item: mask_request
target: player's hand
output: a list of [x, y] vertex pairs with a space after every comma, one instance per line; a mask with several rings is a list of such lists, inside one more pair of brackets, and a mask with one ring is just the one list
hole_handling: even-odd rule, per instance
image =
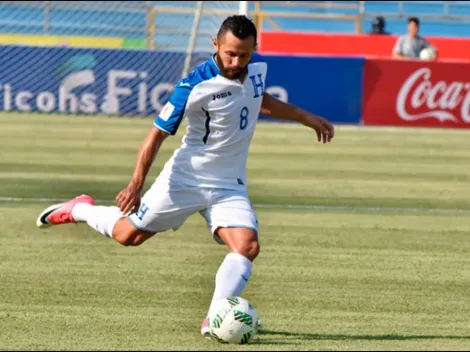
[[133, 186], [129, 185], [116, 196], [117, 205], [124, 214], [128, 214], [129, 212], [133, 213], [137, 212], [140, 206], [141, 199], [140, 190]]
[[334, 126], [327, 121], [326, 119], [319, 116], [309, 116], [308, 123], [309, 127], [310, 127], [316, 131], [317, 135], [318, 142], [321, 142], [326, 143], [331, 141], [334, 137]]

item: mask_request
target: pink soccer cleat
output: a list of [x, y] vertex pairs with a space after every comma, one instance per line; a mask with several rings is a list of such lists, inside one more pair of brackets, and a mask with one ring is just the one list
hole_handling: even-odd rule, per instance
[[94, 205], [94, 201], [93, 198], [87, 195], [82, 195], [63, 203], [53, 205], [49, 207], [42, 212], [37, 219], [37, 226], [40, 228], [46, 228], [55, 225], [71, 223], [76, 223], [72, 216], [72, 210], [75, 205], [79, 203], [84, 203]]
[[200, 327], [201, 329], [201, 335], [206, 338], [209, 339], [211, 338], [209, 326], [209, 319], [207, 318], [205, 318], [202, 323]]

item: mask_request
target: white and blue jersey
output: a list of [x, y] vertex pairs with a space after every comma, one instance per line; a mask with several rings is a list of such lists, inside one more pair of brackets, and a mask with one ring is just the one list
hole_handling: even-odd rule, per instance
[[182, 140], [182, 146], [176, 150], [161, 172], [160, 178], [166, 178], [170, 182], [183, 183], [190, 186], [233, 189], [246, 188], [246, 166], [250, 143], [254, 133], [264, 93], [267, 70], [267, 64], [258, 53], [254, 53], [247, 69], [247, 74], [243, 83], [238, 80], [231, 80], [223, 77], [213, 57], [198, 67], [185, 78], [178, 82], [172, 95], [154, 122], [154, 126], [172, 135], [176, 134], [181, 121], [186, 117], [188, 124], [187, 131]]

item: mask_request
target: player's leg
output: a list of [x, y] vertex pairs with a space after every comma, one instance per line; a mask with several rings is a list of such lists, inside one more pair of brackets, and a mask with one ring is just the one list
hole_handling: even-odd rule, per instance
[[[203, 215], [207, 220], [216, 241], [227, 246], [229, 252], [225, 257], [216, 274], [215, 281], [215, 288], [207, 316], [212, 315], [218, 301], [223, 298], [231, 296], [239, 296], [243, 291], [252, 273], [252, 264], [259, 253], [260, 247], [258, 236], [258, 224], [256, 216], [245, 192], [223, 191], [213, 205], [204, 211]], [[208, 336], [208, 321], [206, 317], [201, 326], [201, 332], [204, 336]]]
[[203, 208], [207, 205], [204, 197], [194, 189], [181, 187], [175, 188], [157, 182], [148, 190], [142, 198], [140, 210], [126, 217], [117, 206], [95, 206], [92, 197], [84, 195], [64, 203], [53, 205], [42, 212], [37, 221], [38, 227], [48, 227], [54, 225], [70, 223], [85, 222], [96, 231], [126, 246], [133, 246], [140, 245], [156, 233], [180, 227], [189, 216]]
[[149, 238], [155, 233], [142, 230], [134, 226], [118, 207], [112, 206], [95, 206], [92, 198], [87, 195], [82, 195], [64, 203], [61, 203], [50, 206], [41, 213], [37, 220], [38, 227], [43, 228], [61, 224], [85, 222], [92, 228], [106, 237], [114, 238], [118, 242], [124, 245], [139, 245]]
[[215, 288], [211, 304], [208, 312], [208, 316], [212, 314], [216, 303], [222, 298], [241, 295], [251, 276], [252, 270], [252, 264], [259, 252], [260, 246], [258, 239], [257, 231], [250, 228], [232, 228], [227, 227], [218, 229], [215, 234], [226, 244], [229, 253], [225, 257], [216, 274], [215, 281]]

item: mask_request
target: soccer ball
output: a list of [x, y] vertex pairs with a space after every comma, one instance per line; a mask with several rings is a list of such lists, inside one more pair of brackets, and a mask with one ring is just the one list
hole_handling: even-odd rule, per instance
[[258, 327], [258, 315], [256, 310], [252, 304], [246, 299], [239, 297], [228, 297], [221, 300], [217, 303], [214, 315], [208, 317], [209, 321], [209, 328], [212, 338], [222, 343], [239, 344], [246, 344], [252, 341], [253, 337], [256, 335]]
[[435, 59], [436, 53], [434, 49], [430, 47], [425, 47], [420, 53], [420, 59], [426, 61]]

